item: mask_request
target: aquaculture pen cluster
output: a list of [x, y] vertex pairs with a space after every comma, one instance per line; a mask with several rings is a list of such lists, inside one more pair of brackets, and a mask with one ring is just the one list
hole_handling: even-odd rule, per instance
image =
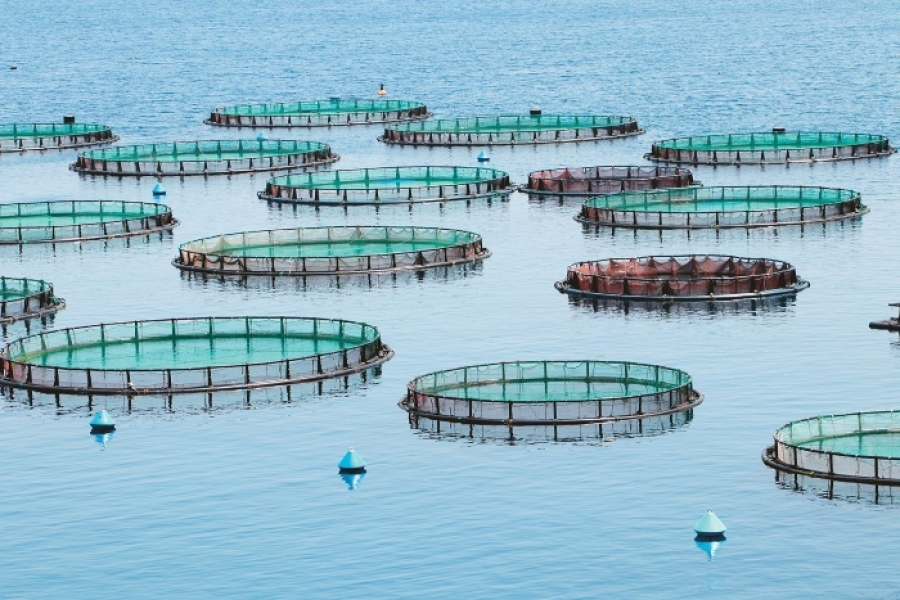
[[[868, 212], [858, 191], [830, 187], [765, 185], [763, 170], [752, 186], [703, 186], [684, 165], [756, 165], [880, 158], [895, 152], [886, 136], [856, 133], [792, 132], [777, 128], [772, 131], [695, 136], [655, 142], [645, 159], [667, 164], [546, 168], [534, 171], [520, 188], [500, 169], [459, 165], [397, 165], [341, 170], [321, 169], [340, 159], [326, 143], [286, 139], [212, 140], [139, 144], [83, 151], [70, 168], [84, 175], [108, 177], [211, 176], [281, 170], [292, 172], [269, 179], [257, 197], [269, 203], [341, 208], [504, 200], [517, 190], [536, 197], [582, 198], [576, 219], [588, 228], [660, 229], [771, 228], [858, 218]], [[131, 321], [55, 330], [19, 338], [0, 351], [0, 386], [53, 395], [167, 395], [265, 387], [326, 380], [369, 371], [394, 355], [372, 325], [335, 319], [264, 316]], [[470, 437], [564, 440], [660, 432], [687, 424], [702, 399], [687, 372], [658, 365], [580, 358], [566, 361], [500, 362], [440, 370], [412, 379], [400, 404], [414, 428]], [[172, 265], [185, 271], [231, 278], [307, 278], [416, 271], [482, 261], [491, 255], [478, 233], [447, 228], [357, 225], [217, 233], [182, 244]], [[435, 119], [426, 105], [417, 101], [331, 98], [327, 100], [236, 105], [212, 110], [206, 123], [218, 127], [277, 129], [384, 125], [380, 142], [413, 146], [486, 146], [607, 141], [645, 133], [633, 117], [590, 115], [495, 115]], [[620, 305], [719, 304], [793, 296], [809, 286], [792, 264], [776, 259], [699, 253], [686, 255], [595, 258], [573, 264], [555, 288], [571, 297], [598, 299]], [[882, 485], [900, 485], [895, 413], [856, 413], [808, 419], [784, 425], [762, 457], [766, 464], [785, 473]], [[178, 224], [169, 207], [156, 203], [74, 200], [0, 205], [0, 244], [60, 243], [166, 233]], [[0, 152], [75, 148], [117, 141], [109, 126], [76, 124], [71, 117], [62, 124], [13, 124], [0, 126]], [[0, 323], [45, 316], [65, 306], [48, 282], [2, 277], [0, 281]], [[900, 328], [895, 319], [884, 327]]]

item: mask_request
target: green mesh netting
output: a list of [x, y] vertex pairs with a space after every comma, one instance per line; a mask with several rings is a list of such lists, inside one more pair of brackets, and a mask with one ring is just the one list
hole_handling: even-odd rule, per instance
[[161, 204], [109, 201], [59, 201], [53, 202], [18, 203], [14, 204], [0, 204], [0, 230], [7, 229], [54, 227], [100, 223], [108, 223], [155, 216], [170, 212], [168, 207]]
[[671, 213], [754, 211], [809, 207], [845, 202], [859, 196], [858, 192], [847, 189], [792, 186], [749, 186], [745, 187], [705, 187], [641, 191], [607, 195], [589, 199], [584, 203], [584, 207], [625, 211], [656, 212]]
[[44, 293], [52, 290], [51, 284], [45, 281], [21, 278], [0, 277], [0, 301], [15, 300]]
[[0, 124], [0, 139], [15, 139], [82, 135], [92, 133], [110, 133], [110, 128], [106, 126], [97, 124], [86, 124], [78, 123], [72, 124], [50, 123], [15, 123], [11, 124]]
[[759, 151], [796, 150], [839, 147], [873, 143], [881, 143], [886, 141], [885, 136], [868, 134], [832, 132], [790, 132], [780, 133], [763, 132], [759, 133], [739, 133], [684, 137], [656, 142], [653, 146], [662, 149], [709, 151]]
[[864, 457], [874, 457], [900, 459], [900, 413], [889, 411], [871, 412], [821, 416], [790, 423], [776, 431], [776, 438], [787, 445], [828, 453]]
[[203, 161], [217, 161], [231, 159], [252, 159], [299, 154], [329, 150], [329, 146], [322, 143], [310, 141], [280, 140], [210, 140], [121, 146], [84, 152], [81, 156], [91, 160], [116, 161], [188, 162]]
[[461, 185], [494, 181], [508, 176], [505, 172], [489, 168], [471, 167], [401, 167], [324, 171], [278, 177], [270, 180], [269, 184], [288, 188], [311, 189], [347, 190], [360, 189], [366, 190], [445, 186], [446, 185]]
[[516, 116], [474, 117], [451, 119], [441, 119], [393, 125], [388, 128], [399, 132], [467, 133], [496, 133], [530, 131], [549, 131], [553, 130], [616, 126], [630, 123], [635, 121], [629, 117], [607, 116], [580, 116], [542, 115], [540, 116]]
[[216, 109], [217, 113], [238, 116], [257, 116], [261, 117], [294, 115], [298, 116], [339, 114], [368, 112], [375, 113], [391, 111], [402, 111], [425, 108], [424, 104], [415, 101], [397, 100], [361, 99], [357, 100], [347, 99], [338, 100], [305, 101], [286, 103], [244, 104]]

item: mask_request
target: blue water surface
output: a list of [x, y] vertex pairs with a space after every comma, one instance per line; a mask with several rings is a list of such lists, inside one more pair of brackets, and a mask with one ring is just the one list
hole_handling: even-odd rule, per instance
[[[305, 597], [406, 598], [783, 597], [888, 598], [900, 595], [900, 575], [893, 561], [900, 529], [896, 507], [782, 488], [759, 458], [778, 425], [817, 414], [898, 407], [900, 352], [895, 336], [867, 329], [868, 321], [890, 315], [887, 303], [900, 299], [897, 187], [900, 157], [858, 162], [694, 170], [707, 185], [799, 184], [857, 188], [873, 211], [858, 222], [780, 231], [665, 233], [584, 230], [573, 218], [579, 204], [531, 201], [517, 192], [505, 203], [355, 210], [270, 207], [255, 197], [267, 177], [168, 179], [166, 200], [182, 223], [171, 236], [59, 247], [0, 248], [0, 273], [51, 280], [68, 304], [51, 325], [64, 328], [106, 321], [218, 315], [294, 315], [345, 318], [375, 324], [396, 354], [377, 379], [338, 394], [214, 410], [127, 406], [119, 399], [107, 402], [120, 427], [104, 448], [88, 435], [89, 408], [83, 402], [26, 404], [22, 394], [3, 399], [0, 430], [0, 598]], [[408, 0], [317, 3], [270, 1], [118, 3], [94, 0], [72, 3], [4, 2], [0, 27], [0, 114], [3, 121], [57, 121], [65, 114], [111, 125], [125, 143], [248, 137], [247, 130], [213, 129], [202, 122], [212, 108], [240, 103], [373, 95], [382, 80], [391, 98], [423, 100], [440, 117], [524, 112], [537, 103], [548, 113], [633, 115], [648, 134], [612, 142], [491, 148], [491, 163], [522, 183], [530, 170], [563, 166], [640, 164], [652, 141], [681, 135], [785, 128], [898, 134], [900, 13], [891, 2], [833, 0], [537, 3], [524, 1], [427, 3]], [[486, 442], [419, 433], [395, 404], [417, 374], [482, 362], [572, 358], [640, 361], [685, 369], [706, 397], [689, 424], [665, 435], [572, 443]], [[185, 278], [169, 264], [184, 241], [231, 231], [344, 224], [441, 226], [479, 232], [493, 253], [480, 270], [449, 277], [400, 278], [372, 285], [241, 285]], [[695, 252], [771, 257], [792, 262], [813, 285], [793, 302], [767, 310], [672, 312], [575, 307], [553, 288], [571, 262], [595, 258]], [[75, 151], [0, 156], [0, 202], [63, 199], [150, 200], [155, 180], [83, 177], [67, 170]], [[407, 165], [474, 165], [481, 148], [432, 149], [384, 146], [375, 127], [271, 131], [268, 137], [328, 142], [343, 157], [335, 168]], [[709, 507], [729, 526], [713, 562], [694, 544], [692, 526]], [[338, 477], [336, 463], [351, 445], [369, 462], [369, 471], [354, 492]], [[5, 342], [26, 332], [18, 324], [4, 331]]]

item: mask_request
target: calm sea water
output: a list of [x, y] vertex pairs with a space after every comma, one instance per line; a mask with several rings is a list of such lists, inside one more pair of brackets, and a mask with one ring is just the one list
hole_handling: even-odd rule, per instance
[[[170, 237], [54, 248], [0, 249], [0, 273], [49, 279], [69, 304], [53, 323], [59, 328], [118, 320], [217, 315], [295, 315], [346, 318], [374, 323], [397, 354], [377, 379], [345, 392], [287, 402], [254, 403], [250, 409], [124, 411], [121, 402], [108, 404], [121, 426], [104, 449], [88, 435], [87, 406], [29, 407], [7, 397], [0, 419], [0, 597], [517, 597], [898, 597], [900, 576], [891, 559], [900, 531], [897, 508], [783, 489], [759, 459], [776, 426], [820, 413], [897, 408], [900, 355], [897, 337], [866, 328], [899, 298], [896, 190], [900, 157], [866, 162], [735, 169], [696, 168], [697, 177], [709, 185], [789, 183], [857, 188], [873, 211], [860, 222], [792, 230], [685, 234], [587, 232], [572, 219], [578, 203], [537, 202], [515, 193], [507, 203], [354, 211], [271, 208], [255, 197], [266, 177], [166, 180], [167, 200], [182, 223]], [[494, 149], [492, 163], [521, 183], [530, 170], [568, 165], [639, 164], [654, 139], [697, 133], [788, 128], [898, 134], [900, 13], [884, 2], [577, 2], [554, 6], [520, 1], [436, 3], [153, 2], [136, 5], [88, 0], [70, 6], [40, 1], [4, 4], [0, 58], [1, 121], [55, 121], [67, 113], [112, 125], [124, 143], [250, 137], [256, 132], [213, 129], [201, 123], [211, 108], [231, 103], [373, 94], [382, 80], [392, 97], [421, 99], [440, 116], [522, 112], [537, 103], [547, 112], [636, 115], [648, 134], [616, 142]], [[418, 433], [396, 405], [410, 379], [428, 371], [498, 360], [572, 358], [644, 361], [686, 369], [706, 398], [687, 425], [665, 435], [568, 444], [485, 442]], [[169, 263], [183, 241], [228, 231], [331, 224], [390, 224], [452, 227], [480, 232], [494, 255], [481, 268], [462, 275], [379, 281], [376, 285], [239, 285], [184, 278]], [[794, 301], [776, 309], [689, 313], [574, 307], [552, 287], [572, 261], [692, 251], [787, 259], [813, 284]], [[67, 170], [75, 152], [0, 156], [0, 200], [93, 199], [150, 200], [154, 180], [83, 178]], [[377, 142], [378, 128], [284, 131], [283, 137], [325, 141], [343, 156], [337, 167], [473, 164], [480, 149], [389, 148]], [[713, 562], [694, 544], [692, 525], [710, 507], [730, 528]], [[350, 445], [371, 465], [359, 488], [349, 492], [335, 465]], [[18, 325], [4, 339], [25, 333]]]

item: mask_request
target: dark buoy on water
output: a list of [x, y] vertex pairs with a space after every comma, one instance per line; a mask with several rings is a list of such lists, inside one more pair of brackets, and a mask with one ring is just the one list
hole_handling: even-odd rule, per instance
[[365, 468], [366, 464], [364, 460], [356, 454], [353, 448], [350, 448], [339, 463], [339, 472], [342, 474], [361, 474], [366, 472]]
[[541, 116], [542, 114], [542, 109], [538, 106], [533, 106], [530, 110], [530, 116], [534, 117]]
[[152, 191], [152, 195], [156, 198], [157, 197], [166, 195], [166, 190], [161, 183], [157, 183], [154, 187]]
[[483, 151], [482, 151], [478, 154], [477, 158], [477, 162], [486, 162], [490, 161], [490, 156]]
[[116, 425], [114, 420], [105, 409], [102, 409], [93, 416], [90, 422], [91, 430], [92, 435], [109, 433], [115, 430]]
[[63, 123], [66, 124], [73, 124], [77, 121], [76, 120], [74, 115], [64, 115], [63, 118]]
[[697, 540], [718, 541], [725, 540], [724, 535], [726, 528], [722, 522], [714, 513], [710, 508], [701, 518], [693, 528], [697, 535]]
[[773, 135], [774, 134], [782, 134], [786, 133], [786, 128], [777, 126], [772, 128]]

